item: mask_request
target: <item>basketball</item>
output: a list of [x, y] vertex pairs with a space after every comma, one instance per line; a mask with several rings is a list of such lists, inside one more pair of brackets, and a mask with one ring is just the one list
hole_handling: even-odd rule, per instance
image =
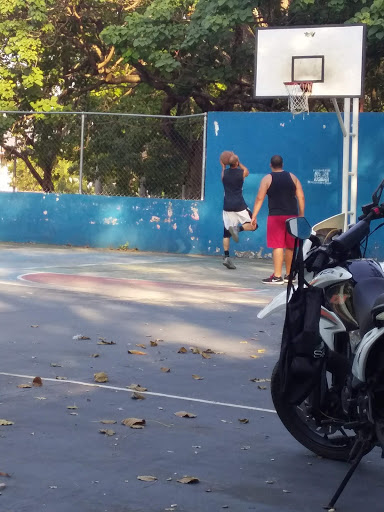
[[230, 157], [234, 154], [233, 151], [223, 151], [220, 156], [220, 162], [225, 165], [229, 165], [229, 161]]

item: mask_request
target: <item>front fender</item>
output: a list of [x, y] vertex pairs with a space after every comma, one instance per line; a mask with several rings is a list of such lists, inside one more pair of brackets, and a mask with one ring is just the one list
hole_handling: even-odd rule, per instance
[[272, 299], [272, 301], [268, 304], [257, 314], [257, 318], [262, 319], [268, 316], [273, 313], [283, 310], [285, 310], [286, 306], [287, 298], [287, 293], [286, 289]]

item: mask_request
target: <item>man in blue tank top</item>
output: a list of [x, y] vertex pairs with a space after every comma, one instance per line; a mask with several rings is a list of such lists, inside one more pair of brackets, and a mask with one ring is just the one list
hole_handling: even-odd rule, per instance
[[[292, 262], [294, 243], [293, 237], [289, 235], [286, 229], [285, 221], [289, 218], [297, 216], [304, 216], [305, 199], [301, 184], [297, 177], [291, 173], [283, 170], [283, 161], [282, 157], [278, 155], [274, 155], [270, 160], [271, 173], [267, 175], [262, 179], [254, 205], [252, 220], [252, 224], [256, 226], [257, 220], [257, 216], [267, 194], [268, 198], [268, 206], [269, 212], [267, 222], [267, 246], [273, 250], [273, 257], [274, 273], [269, 277], [262, 280], [263, 283], [272, 284], [283, 284], [288, 282]], [[285, 260], [286, 275], [283, 280], [282, 273], [283, 261]]]
[[232, 154], [229, 159], [229, 167], [227, 167], [221, 162], [222, 168], [222, 172], [221, 176], [224, 188], [224, 196], [223, 215], [224, 229], [223, 242], [224, 254], [223, 265], [230, 269], [237, 269], [229, 256], [230, 238], [232, 237], [236, 243], [239, 239], [239, 232], [244, 231], [253, 231], [257, 228], [257, 224], [252, 225], [251, 222], [252, 213], [248, 207], [243, 197], [243, 186], [244, 180], [249, 174], [249, 170], [242, 164], [241, 164], [237, 155]]

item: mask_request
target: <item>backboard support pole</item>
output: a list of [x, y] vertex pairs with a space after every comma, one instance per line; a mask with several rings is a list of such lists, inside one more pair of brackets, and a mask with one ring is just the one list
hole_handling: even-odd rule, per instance
[[350, 150], [350, 112], [351, 102], [350, 98], [344, 98], [344, 117], [343, 126], [347, 136], [344, 136], [343, 143], [343, 154], [342, 177], [342, 212], [345, 216], [344, 232], [347, 228], [348, 223], [349, 201], [349, 172]]
[[344, 137], [347, 137], [348, 134], [346, 129], [344, 125], [344, 122], [341, 115], [338, 104], [336, 98], [332, 98], [332, 102], [337, 115], [340, 126]]
[[359, 126], [359, 98], [353, 98], [352, 103], [352, 118], [351, 151], [351, 170], [350, 189], [351, 193], [350, 202], [350, 223], [356, 223], [357, 201], [357, 196], [358, 152]]

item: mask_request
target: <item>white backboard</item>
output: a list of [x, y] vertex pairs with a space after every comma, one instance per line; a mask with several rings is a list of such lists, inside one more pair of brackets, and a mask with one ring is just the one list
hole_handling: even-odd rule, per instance
[[365, 59], [365, 24], [356, 25], [315, 26], [303, 27], [288, 27], [258, 28], [256, 32], [256, 44], [254, 88], [254, 96], [263, 98], [286, 97], [287, 93], [284, 82], [299, 81], [313, 81], [312, 97], [350, 98], [363, 96], [364, 63]]

